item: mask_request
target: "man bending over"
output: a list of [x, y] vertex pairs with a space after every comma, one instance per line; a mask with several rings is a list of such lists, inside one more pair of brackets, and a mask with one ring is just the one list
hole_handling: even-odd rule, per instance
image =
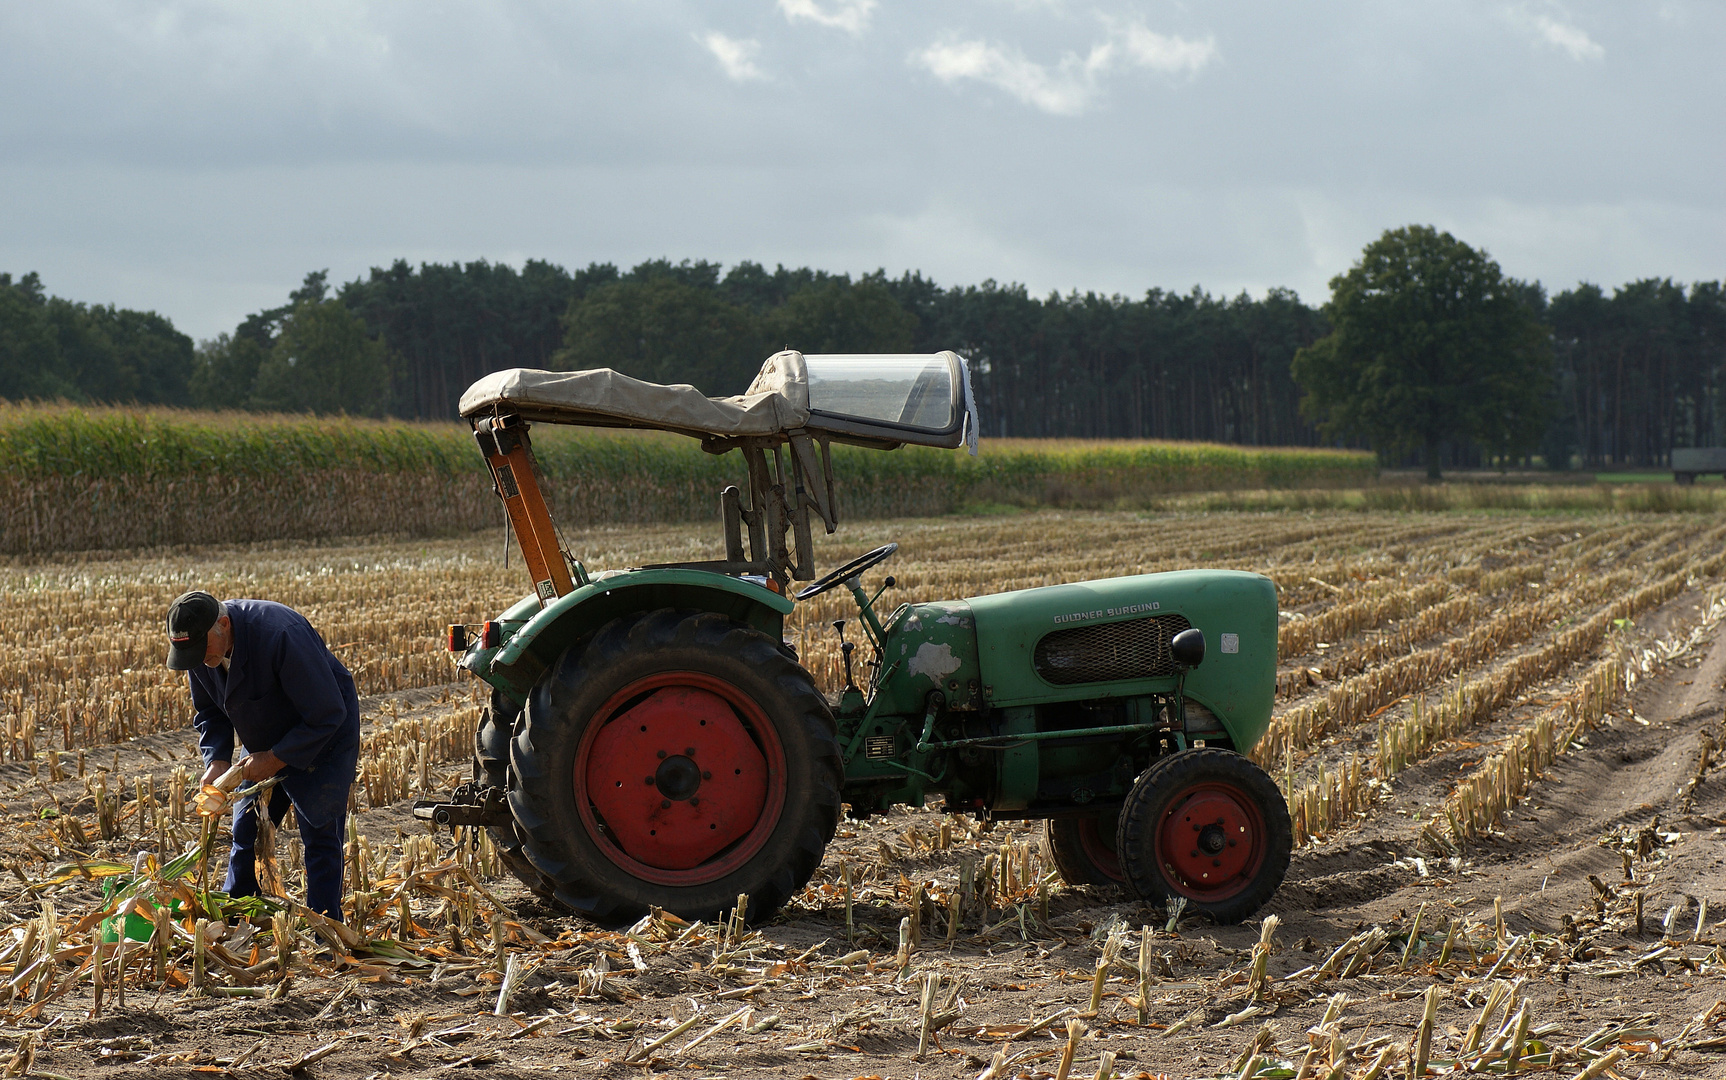
[[[209, 784], [231, 767], [236, 734], [246, 755], [241, 762], [247, 784], [281, 774], [281, 781], [268, 792], [267, 810], [273, 823], [280, 824], [290, 804], [295, 811], [304, 851], [307, 906], [331, 918], [342, 919], [344, 829], [350, 789], [356, 777], [359, 743], [359, 707], [352, 677], [302, 615], [279, 603], [247, 599], [219, 601], [207, 592], [193, 591], [176, 598], [168, 611], [169, 669], [187, 671], [205, 768], [202, 781]], [[238, 800], [233, 810], [233, 841], [225, 890], [236, 898], [259, 893], [255, 864], [258, 796]]]

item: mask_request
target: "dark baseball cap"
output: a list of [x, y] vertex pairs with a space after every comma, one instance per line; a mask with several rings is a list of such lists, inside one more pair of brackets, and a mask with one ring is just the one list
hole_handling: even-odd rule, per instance
[[189, 670], [203, 663], [207, 652], [207, 635], [220, 616], [220, 603], [208, 592], [192, 591], [179, 596], [170, 606], [167, 616], [167, 629], [171, 644], [165, 665], [171, 670]]

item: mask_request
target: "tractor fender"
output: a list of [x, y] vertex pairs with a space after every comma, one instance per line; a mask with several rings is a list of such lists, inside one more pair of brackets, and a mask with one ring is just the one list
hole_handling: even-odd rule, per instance
[[534, 613], [491, 657], [484, 673], [486, 681], [522, 701], [543, 673], [566, 648], [613, 619], [636, 612], [668, 608], [708, 611], [724, 614], [767, 635], [774, 642], [782, 639], [784, 616], [794, 608], [791, 600], [751, 581], [705, 571], [682, 569], [650, 569], [618, 572], [592, 580]]

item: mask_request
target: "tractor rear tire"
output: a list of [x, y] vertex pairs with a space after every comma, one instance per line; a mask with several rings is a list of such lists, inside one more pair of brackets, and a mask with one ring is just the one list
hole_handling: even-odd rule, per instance
[[[472, 775], [475, 783], [507, 790], [510, 786], [509, 767], [509, 750], [514, 724], [521, 712], [520, 707], [494, 689], [491, 704], [482, 711], [480, 723], [476, 732]], [[488, 835], [504, 866], [538, 897], [553, 899], [554, 885], [535, 868], [523, 850], [523, 835], [512, 825], [487, 827]]]
[[1055, 866], [1066, 884], [1129, 888], [1115, 848], [1117, 825], [1116, 813], [1110, 812], [1105, 814], [1055, 818], [1044, 821], [1043, 842], [1044, 859]]
[[1130, 887], [1149, 902], [1185, 897], [1190, 912], [1202, 913], [1222, 924], [1239, 923], [1254, 914], [1273, 896], [1286, 875], [1292, 851], [1292, 832], [1285, 799], [1273, 780], [1251, 760], [1227, 750], [1204, 748], [1182, 751], [1156, 761], [1135, 783], [1121, 811], [1116, 846]]
[[801, 890], [819, 864], [840, 817], [842, 769], [832, 714], [807, 673], [777, 641], [718, 613], [665, 609], [615, 619], [564, 653], [531, 693], [510, 748], [515, 782], [508, 794], [512, 812], [525, 838], [525, 857], [551, 883], [556, 900], [581, 916], [606, 925], [627, 923], [657, 907], [687, 918], [709, 919], [734, 907], [740, 894], [748, 894], [750, 921], [766, 918]]

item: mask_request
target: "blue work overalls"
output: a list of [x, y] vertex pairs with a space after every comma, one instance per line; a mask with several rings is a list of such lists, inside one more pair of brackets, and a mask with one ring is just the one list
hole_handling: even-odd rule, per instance
[[[227, 669], [196, 666], [188, 672], [203, 761], [233, 761], [235, 736], [249, 754], [270, 750], [284, 763], [279, 784], [269, 792], [268, 812], [278, 825], [290, 804], [294, 807], [303, 844], [308, 908], [341, 920], [343, 844], [349, 793], [356, 775], [359, 747], [359, 707], [352, 677], [305, 618], [290, 608], [275, 602], [243, 599], [225, 601], [234, 639]], [[234, 807], [232, 848], [225, 889], [232, 896], [256, 896], [255, 845], [258, 826], [255, 795], [239, 801]]]

